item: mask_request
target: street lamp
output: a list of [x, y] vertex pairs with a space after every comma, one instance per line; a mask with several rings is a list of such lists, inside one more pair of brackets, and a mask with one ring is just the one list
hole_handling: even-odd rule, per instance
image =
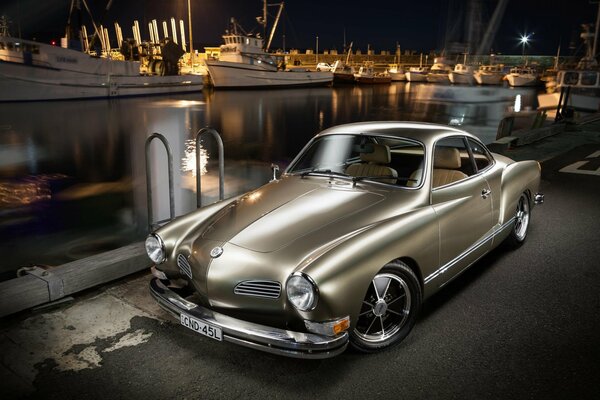
[[317, 65], [318, 63], [318, 55], [319, 47], [318, 43], [319, 39], [318, 34], [316, 37], [316, 47], [315, 58]]
[[535, 33], [530, 33], [532, 34], [527, 34], [521, 35], [520, 39], [520, 43], [522, 46], [522, 54], [524, 57], [525, 50], [525, 46], [529, 44], [530, 39], [531, 41], [531, 36]]

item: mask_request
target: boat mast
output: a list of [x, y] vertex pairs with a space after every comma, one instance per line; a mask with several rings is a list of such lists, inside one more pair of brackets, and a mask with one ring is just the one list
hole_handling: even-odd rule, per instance
[[351, 42], [348, 48], [347, 57], [346, 55], [346, 60], [345, 64], [348, 65], [349, 63], [350, 56], [352, 52], [353, 42]]
[[[282, 13], [284, 5], [284, 2], [282, 2], [278, 4], [272, 4], [275, 5], [279, 5], [279, 9], [274, 23], [270, 33], [268, 41], [265, 48], [265, 51], [269, 52], [268, 51], [272, 42], [273, 37]], [[266, 13], [265, 15], [265, 29], [266, 27]], [[265, 13], [266, 11], [266, 0], [265, 1]]]
[[598, 3], [598, 9], [595, 27], [595, 32], [593, 40], [593, 48], [591, 56], [594, 60], [596, 56], [597, 44], [597, 40], [599, 32], [600, 22], [600, 3]]

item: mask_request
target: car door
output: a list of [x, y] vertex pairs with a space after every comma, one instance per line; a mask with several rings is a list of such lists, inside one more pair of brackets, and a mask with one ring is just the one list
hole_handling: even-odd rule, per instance
[[[453, 137], [438, 141], [434, 150], [434, 155], [431, 196], [432, 206], [437, 216], [440, 236], [439, 267], [437, 271], [438, 285], [443, 285], [488, 251], [491, 247], [492, 219], [492, 206], [490, 186], [485, 178], [484, 174], [479, 174], [465, 137]], [[450, 161], [441, 159], [441, 153], [452, 154]]]

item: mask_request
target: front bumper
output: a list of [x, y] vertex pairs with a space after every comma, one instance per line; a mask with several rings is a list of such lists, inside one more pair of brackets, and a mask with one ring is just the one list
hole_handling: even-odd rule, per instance
[[180, 296], [166, 286], [157, 278], [153, 278], [150, 283], [150, 292], [162, 308], [178, 317], [183, 313], [222, 329], [224, 340], [244, 346], [271, 353], [290, 357], [312, 359], [320, 359], [333, 357], [341, 353], [346, 349], [348, 342], [348, 332], [342, 333], [333, 337], [301, 332], [295, 332], [271, 327], [241, 320], [219, 313], [189, 301]]

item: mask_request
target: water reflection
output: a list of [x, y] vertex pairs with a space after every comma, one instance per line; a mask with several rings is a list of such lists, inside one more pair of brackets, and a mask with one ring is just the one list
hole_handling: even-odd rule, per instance
[[[461, 124], [487, 142], [493, 140], [498, 123], [517, 93], [521, 94], [523, 107], [534, 106], [534, 91], [491, 88], [485, 96], [478, 88], [459, 88], [395, 83], [388, 86], [376, 85], [265, 91], [217, 91], [186, 95], [112, 100], [25, 103], [3, 104], [0, 110], [0, 250], [5, 256], [0, 272], [31, 264], [58, 264], [144, 238], [147, 227], [145, 164], [145, 140], [154, 132], [162, 133], [168, 139], [174, 158], [175, 213], [179, 215], [195, 209], [195, 179], [192, 171], [181, 166], [190, 142], [202, 127], [211, 126], [221, 133], [225, 147], [225, 193], [227, 197], [255, 188], [269, 180], [271, 161], [284, 168], [313, 135], [325, 128], [342, 123], [372, 120], [412, 120]], [[169, 216], [166, 151], [156, 142], [150, 146], [155, 214], [159, 220]], [[212, 138], [208, 137], [201, 143], [207, 153], [206, 174], [202, 176], [203, 204], [215, 201], [218, 195], [217, 148]]]

